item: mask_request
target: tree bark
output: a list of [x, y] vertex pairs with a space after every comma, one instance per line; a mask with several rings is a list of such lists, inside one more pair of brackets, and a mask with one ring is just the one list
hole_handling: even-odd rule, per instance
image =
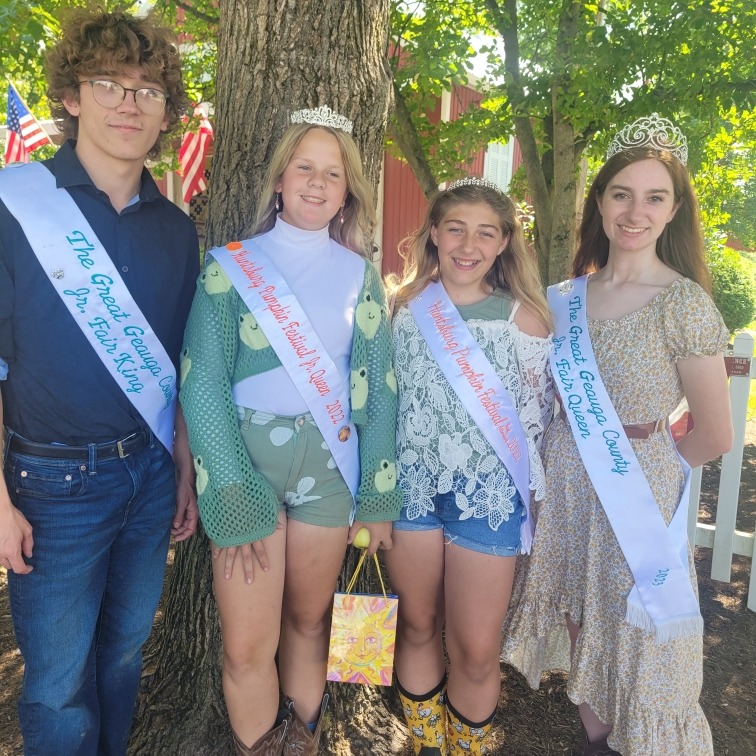
[[[242, 236], [253, 221], [267, 165], [293, 111], [325, 104], [354, 121], [354, 137], [361, 152], [367, 178], [377, 186], [383, 159], [383, 143], [391, 97], [391, 80], [387, 54], [389, 27], [389, 0], [278, 2], [271, 0], [220, 0], [215, 145], [210, 185], [208, 243], [211, 247]], [[145, 674], [130, 749], [131, 754], [229, 755], [231, 751], [227, 718], [221, 690], [221, 638], [213, 596], [208, 540], [200, 533], [185, 544], [178, 544], [171, 580], [164, 602], [164, 615], [145, 654]], [[339, 733], [371, 743], [362, 753], [388, 754], [397, 722], [385, 706], [382, 694], [364, 686], [343, 685], [331, 691], [334, 701], [328, 721], [338, 724], [326, 734], [329, 740]], [[359, 713], [360, 709], [371, 712], [369, 720], [383, 722], [387, 741]], [[342, 575], [351, 574], [356, 559], [350, 553]]]
[[221, 18], [218, 49], [216, 132], [210, 196], [208, 240], [215, 245], [243, 233], [254, 216], [266, 167], [293, 111], [325, 104], [354, 121], [354, 138], [361, 149], [366, 176], [376, 187], [383, 160], [383, 142], [391, 96], [391, 78], [387, 55], [389, 25], [388, 0], [363, 0], [349, 4], [332, 0], [280, 3], [273, 0], [220, 0]]
[[525, 94], [522, 87], [520, 72], [520, 57], [517, 18], [517, 0], [504, 0], [503, 5], [496, 0], [486, 0], [486, 6], [503, 41], [505, 54], [505, 68], [507, 75], [506, 93], [514, 115], [515, 134], [522, 152], [524, 166], [535, 214], [536, 231], [535, 235], [537, 257], [542, 279], [546, 280], [551, 244], [552, 214], [552, 196], [544, 172], [531, 119], [526, 111]]
[[421, 143], [415, 126], [402, 94], [394, 82], [393, 86], [394, 98], [394, 109], [390, 127], [391, 134], [410, 167], [426, 198], [429, 202], [438, 191], [438, 181], [432, 172], [429, 157], [426, 153]]
[[565, 9], [559, 23], [556, 44], [554, 74], [552, 85], [553, 159], [553, 196], [548, 277], [546, 283], [551, 284], [563, 280], [568, 276], [574, 251], [579, 157], [575, 148], [577, 137], [574, 127], [569, 118], [565, 117], [561, 107], [561, 94], [571, 88], [571, 80], [569, 67], [573, 53], [571, 48], [576, 39], [582, 3], [570, 3]]
[[578, 206], [578, 192], [583, 186], [579, 181], [581, 159], [587, 135], [577, 133], [571, 119], [562, 110], [563, 95], [572, 87], [570, 65], [575, 56], [573, 48], [577, 41], [583, 3], [563, 2], [557, 30], [551, 87], [551, 109], [544, 117], [545, 144], [539, 149], [521, 80], [517, 0], [485, 0], [486, 7], [504, 44], [507, 80], [504, 87], [514, 114], [515, 133], [521, 148], [524, 166], [535, 214], [535, 244], [541, 280], [547, 285], [568, 277], [574, 252]]

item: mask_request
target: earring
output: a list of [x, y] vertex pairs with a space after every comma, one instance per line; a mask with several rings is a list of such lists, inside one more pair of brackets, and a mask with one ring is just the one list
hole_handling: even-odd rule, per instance
[[280, 212], [280, 204], [279, 199], [280, 195], [277, 191], [276, 193], [274, 193], [275, 200], [274, 204], [276, 212]]
[[344, 205], [342, 205], [340, 209], [339, 220], [340, 220], [340, 224], [343, 225], [344, 223]]

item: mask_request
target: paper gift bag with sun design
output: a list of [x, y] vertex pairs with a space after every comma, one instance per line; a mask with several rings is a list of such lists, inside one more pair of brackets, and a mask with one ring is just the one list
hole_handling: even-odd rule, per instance
[[363, 551], [346, 593], [335, 593], [332, 619], [327, 674], [328, 681], [391, 686], [397, 618], [398, 599], [395, 595], [386, 594], [377, 558], [374, 556], [384, 594], [355, 594], [351, 591], [366, 555]]

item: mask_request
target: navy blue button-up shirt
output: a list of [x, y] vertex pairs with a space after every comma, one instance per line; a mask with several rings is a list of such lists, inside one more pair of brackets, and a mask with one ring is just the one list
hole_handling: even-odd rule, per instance
[[[146, 425], [97, 356], [52, 285], [16, 220], [0, 201], [0, 358], [8, 364], [8, 375], [1, 385], [5, 424], [23, 437], [37, 442], [81, 445], [118, 439]], [[199, 270], [198, 240], [194, 224], [179, 208], [162, 196], [146, 168], [143, 172], [138, 199], [118, 214], [106, 194], [95, 187], [73, 150], [76, 143], [68, 142], [45, 165], [55, 175], [57, 187], [67, 189], [107, 251], [135, 301], [177, 368], [184, 330]]]

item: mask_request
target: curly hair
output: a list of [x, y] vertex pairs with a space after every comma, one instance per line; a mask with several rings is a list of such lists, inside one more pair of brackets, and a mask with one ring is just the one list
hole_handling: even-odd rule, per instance
[[638, 147], [617, 153], [610, 157], [602, 167], [593, 182], [586, 197], [578, 240], [578, 246], [573, 262], [573, 276], [578, 276], [597, 271], [607, 264], [609, 252], [609, 241], [603, 227], [603, 220], [598, 208], [598, 199], [602, 198], [611, 180], [624, 168], [636, 162], [652, 159], [662, 164], [668, 172], [673, 184], [674, 200], [677, 210], [673, 219], [669, 222], [656, 242], [656, 255], [663, 263], [702, 286], [707, 291], [711, 291], [711, 277], [705, 262], [704, 244], [697, 201], [686, 169], [674, 155], [667, 151], [662, 151], [649, 147]]
[[299, 144], [311, 129], [321, 129], [336, 138], [344, 166], [348, 192], [343, 211], [343, 222], [338, 215], [329, 222], [329, 234], [336, 242], [361, 255], [369, 258], [372, 251], [373, 233], [376, 223], [372, 189], [364, 175], [359, 151], [351, 135], [339, 129], [305, 123], [288, 126], [271, 159], [261, 193], [262, 199], [254, 222], [247, 234], [254, 236], [264, 233], [274, 227], [277, 213], [275, 206], [276, 193], [275, 189]]
[[102, 75], [120, 75], [126, 68], [137, 67], [142, 68], [147, 79], [161, 85], [169, 96], [166, 104], [167, 130], [161, 133], [148, 155], [155, 159], [160, 153], [164, 138], [175, 130], [188, 105], [188, 100], [183, 85], [179, 52], [173, 32], [157, 23], [152, 14], [141, 19], [121, 11], [109, 12], [77, 10], [64, 22], [61, 40], [47, 53], [46, 62], [50, 108], [57, 126], [66, 138], [76, 138], [79, 120], [65, 109], [63, 101], [71, 97], [78, 100], [80, 78]]
[[439, 281], [438, 249], [431, 236], [431, 229], [439, 226], [446, 215], [458, 205], [486, 204], [497, 214], [503, 235], [510, 236], [506, 249], [498, 256], [486, 276], [486, 284], [493, 290], [507, 291], [529, 309], [546, 326], [550, 328], [550, 317], [543, 290], [535, 261], [525, 242], [522, 226], [516, 215], [514, 204], [507, 196], [498, 190], [484, 185], [464, 185], [439, 192], [431, 202], [423, 226], [410, 236], [400, 242], [400, 251], [404, 260], [403, 276], [390, 275], [386, 286], [395, 298], [395, 309], [405, 305], [422, 291], [430, 281]]

